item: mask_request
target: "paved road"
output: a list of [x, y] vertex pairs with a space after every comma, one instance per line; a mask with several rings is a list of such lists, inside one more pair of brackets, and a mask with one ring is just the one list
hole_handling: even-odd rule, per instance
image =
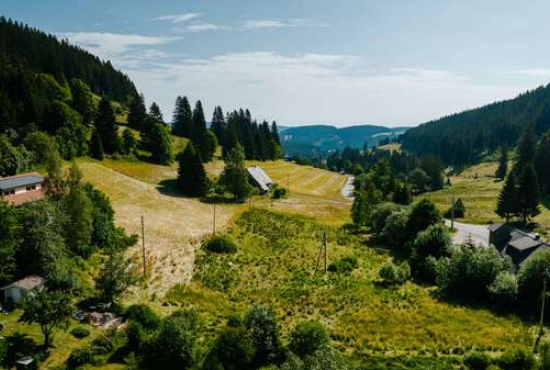
[[341, 192], [344, 197], [350, 200], [352, 200], [355, 198], [353, 197], [354, 185], [353, 187], [354, 177], [352, 176], [348, 176], [348, 180], [347, 182], [342, 189]]
[[[457, 231], [452, 238], [454, 244], [463, 244], [470, 239], [476, 244], [486, 246], [488, 246], [489, 242], [489, 234], [488, 225], [477, 225], [461, 223], [455, 221], [455, 225], [454, 226]], [[446, 220], [446, 225], [450, 227], [451, 223], [449, 220]]]

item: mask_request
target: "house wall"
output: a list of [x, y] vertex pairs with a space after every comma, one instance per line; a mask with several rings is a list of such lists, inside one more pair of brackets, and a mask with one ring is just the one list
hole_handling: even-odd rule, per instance
[[8, 197], [27, 193], [30, 193], [41, 190], [43, 186], [41, 185], [43, 184], [35, 184], [30, 186], [34, 186], [34, 189], [30, 188], [32, 189], [27, 190], [27, 187], [20, 187], [15, 189], [11, 189], [6, 191], [4, 191], [4, 196]]
[[16, 303], [22, 298], [22, 294], [20, 289], [15, 287], [13, 287], [4, 290], [4, 300], [7, 302], [12, 301], [10, 302]]

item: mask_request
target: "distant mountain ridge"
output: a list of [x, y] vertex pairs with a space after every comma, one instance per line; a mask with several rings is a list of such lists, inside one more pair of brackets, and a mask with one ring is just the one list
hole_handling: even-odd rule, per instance
[[340, 128], [330, 125], [314, 125], [310, 126], [303, 126], [293, 127], [281, 126], [280, 131], [282, 145], [286, 153], [291, 156], [296, 155], [304, 157], [309, 157], [342, 149], [346, 147], [361, 148], [365, 145], [371, 147], [376, 145], [381, 141], [388, 137], [393, 138], [405, 132], [409, 127], [398, 127], [394, 128], [372, 125], [359, 125]]

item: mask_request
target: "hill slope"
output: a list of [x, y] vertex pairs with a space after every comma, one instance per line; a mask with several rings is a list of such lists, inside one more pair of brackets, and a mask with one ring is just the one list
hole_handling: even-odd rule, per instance
[[493, 151], [505, 143], [511, 146], [515, 145], [522, 129], [528, 123], [533, 124], [538, 134], [547, 131], [550, 127], [550, 85], [519, 95], [514, 99], [495, 103], [479, 108], [452, 115], [423, 124], [406, 132], [403, 137], [403, 148], [421, 154], [434, 154], [440, 156], [447, 164], [460, 165], [475, 162], [485, 151]]

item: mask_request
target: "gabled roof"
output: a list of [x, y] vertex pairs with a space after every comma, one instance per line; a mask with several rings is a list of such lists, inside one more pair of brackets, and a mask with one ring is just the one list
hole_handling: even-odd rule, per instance
[[17, 288], [29, 291], [41, 286], [45, 283], [45, 279], [39, 276], [35, 275], [32, 275], [25, 278], [15, 282], [7, 286], [0, 288], [0, 290], [5, 290], [11, 288]]
[[44, 177], [38, 173], [35, 172], [31, 173], [24, 174], [8, 177], [0, 178], [0, 190], [4, 191], [5, 190], [9, 190], [37, 184], [44, 182]]
[[506, 225], [502, 223], [497, 223], [499, 224], [491, 224], [488, 228], [490, 232], [494, 232], [501, 228], [502, 227]]
[[257, 184], [263, 192], [264, 191], [268, 192], [270, 187], [273, 183], [273, 182], [269, 176], [268, 176], [264, 170], [257, 166], [246, 168], [249, 174]]

